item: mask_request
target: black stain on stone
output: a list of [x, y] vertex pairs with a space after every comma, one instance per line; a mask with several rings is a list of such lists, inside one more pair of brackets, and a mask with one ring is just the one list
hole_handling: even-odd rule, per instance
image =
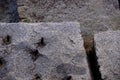
[[36, 77], [32, 80], [42, 80], [42, 76], [39, 74], [35, 74], [34, 77]]
[[[4, 58], [2, 57], [0, 57], [0, 78], [2, 78], [7, 76], [5, 75], [9, 72], [8, 71], [5, 65], [6, 65], [6, 62]], [[1, 80], [2, 79], [0, 79], [0, 80]]]
[[5, 35], [7, 36], [3, 37], [2, 42], [3, 40], [3, 45], [7, 45], [11, 43], [11, 36], [9, 35]]
[[0, 68], [2, 68], [6, 63], [6, 62], [1, 56], [0, 58]]
[[56, 68], [57, 73], [60, 74], [65, 74], [63, 75], [69, 74], [82, 75], [86, 74], [86, 69], [83, 67], [78, 67], [74, 65], [66, 63], [61, 63], [63, 64], [58, 65]]
[[119, 8], [120, 10], [120, 0], [118, 0]]
[[31, 46], [26, 43], [28, 42], [22, 42], [19, 44], [14, 46], [13, 48], [17, 50], [21, 50], [21, 49], [25, 50], [28, 55], [29, 53], [33, 61], [35, 61], [40, 57], [48, 59], [48, 57], [46, 55], [42, 54], [37, 50], [39, 49], [34, 49], [30, 47]]
[[72, 76], [66, 76], [61, 80], [72, 80]]
[[43, 57], [43, 55], [39, 53], [40, 52], [36, 49], [32, 50], [31, 48], [30, 53], [32, 57], [33, 61], [36, 61], [38, 57], [41, 57], [39, 56]]
[[36, 42], [37, 46], [38, 47], [44, 47], [46, 45], [44, 39], [44, 37], [42, 37], [39, 41], [37, 44]]

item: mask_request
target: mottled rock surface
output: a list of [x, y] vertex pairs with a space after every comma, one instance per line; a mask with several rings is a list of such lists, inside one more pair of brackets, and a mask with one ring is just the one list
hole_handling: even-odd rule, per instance
[[88, 35], [92, 35], [101, 31], [105, 31], [109, 29], [115, 29], [113, 30], [120, 29], [120, 11], [119, 7], [118, 0], [17, 0], [18, 5], [21, 5], [18, 7], [18, 11], [22, 22], [55, 22], [72, 21], [76, 21], [80, 22], [81, 26], [81, 30], [83, 35], [85, 36]]
[[14, 80], [62, 80], [70, 79], [77, 80], [91, 80], [90, 76], [87, 62], [86, 58], [86, 54], [83, 45], [83, 40], [81, 36], [81, 33], [79, 23], [75, 22], [68, 22], [64, 23], [38, 23], [34, 24], [28, 23], [30, 24], [25, 23], [11, 24], [7, 24], [1, 23], [0, 26], [0, 80], [9, 80], [7, 79]]
[[17, 9], [17, 5], [16, 0], [0, 0], [0, 22], [19, 22], [19, 17]]
[[96, 52], [98, 58], [98, 62], [100, 66], [100, 69], [103, 80], [120, 80], [120, 32], [119, 30], [117, 31], [109, 31], [100, 33], [95, 35], [95, 40], [94, 38], [95, 42]]

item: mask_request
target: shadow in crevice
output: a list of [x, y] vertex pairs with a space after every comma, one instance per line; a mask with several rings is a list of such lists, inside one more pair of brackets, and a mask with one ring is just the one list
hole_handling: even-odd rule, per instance
[[120, 8], [120, 0], [118, 0], [119, 10]]
[[[99, 67], [100, 67], [97, 60], [98, 59], [96, 55], [95, 44], [94, 44], [94, 38], [93, 38], [93, 35], [91, 39], [87, 39], [87, 42], [86, 39], [84, 38], [84, 46], [86, 50], [86, 53], [87, 53], [87, 61], [88, 61], [89, 69], [90, 69], [90, 73], [91, 73], [92, 80], [104, 80], [102, 79], [100, 70], [99, 70]], [[88, 49], [88, 48], [90, 48]], [[89, 47], [88, 47], [89, 46]]]

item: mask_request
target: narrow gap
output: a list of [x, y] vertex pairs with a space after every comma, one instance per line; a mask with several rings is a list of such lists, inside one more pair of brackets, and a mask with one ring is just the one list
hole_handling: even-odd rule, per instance
[[94, 40], [93, 36], [89, 37], [84, 38], [84, 46], [86, 50], [87, 58], [90, 71], [92, 79], [93, 80], [103, 80], [101, 76], [100, 70], [99, 69], [99, 65], [97, 59], [98, 59], [96, 55], [96, 52], [94, 44]]
[[120, 0], [118, 0], [119, 10], [120, 8]]

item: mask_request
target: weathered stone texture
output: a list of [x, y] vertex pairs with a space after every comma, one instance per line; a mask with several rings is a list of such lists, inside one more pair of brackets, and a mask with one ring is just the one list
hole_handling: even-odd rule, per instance
[[18, 11], [22, 22], [54, 22], [71, 21], [77, 21], [81, 23], [81, 29], [82, 33], [84, 36], [88, 35], [92, 35], [101, 31], [105, 31], [109, 29], [113, 29], [115, 30], [120, 29], [120, 11], [118, 7], [119, 7], [118, 2], [118, 0], [17, 0], [18, 5], [24, 5], [18, 7]]
[[103, 32], [95, 35], [95, 40], [94, 38], [95, 42], [96, 51], [98, 59], [98, 60], [100, 67], [100, 69], [103, 80], [120, 80], [120, 31], [106, 31], [108, 32]]
[[0, 55], [2, 63], [2, 65], [0, 68], [0, 80], [6, 80], [10, 79], [15, 80], [35, 80], [36, 78], [42, 80], [65, 80], [65, 78], [71, 78], [71, 75], [73, 80], [91, 80], [90, 76], [87, 62], [86, 58], [86, 54], [83, 45], [83, 40], [81, 36], [81, 33], [79, 23], [73, 22], [69, 22], [63, 23], [65, 22], [61, 23], [43, 23], [31, 24], [33, 23], [27, 24], [23, 23], [13, 24], [0, 24]]

